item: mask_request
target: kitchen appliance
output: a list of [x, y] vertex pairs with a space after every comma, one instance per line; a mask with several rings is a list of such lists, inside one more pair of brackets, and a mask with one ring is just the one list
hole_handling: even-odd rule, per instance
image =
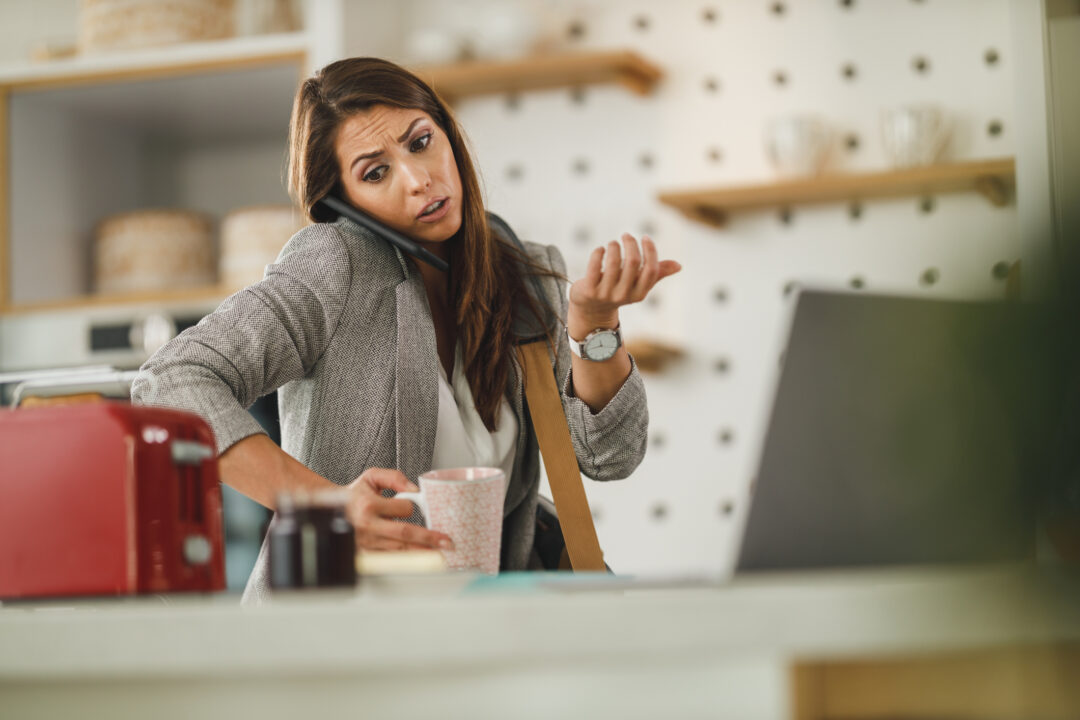
[[14, 383], [32, 379], [40, 373], [65, 374], [104, 369], [137, 370], [155, 351], [180, 332], [196, 324], [217, 306], [219, 300], [210, 301], [126, 306], [92, 306], [36, 312], [0, 314], [0, 402], [10, 404]]
[[[72, 398], [81, 398], [85, 401], [94, 401], [106, 399], [129, 400], [132, 383], [137, 375], [137, 371], [120, 371], [110, 368], [95, 369], [79, 369], [62, 373], [58, 371], [27, 374], [26, 379], [16, 384], [11, 394], [10, 408], [14, 408], [46, 404], [69, 403]], [[17, 374], [0, 374], [0, 383], [9, 378], [19, 378]]]
[[214, 438], [207, 424], [194, 414], [168, 409], [133, 406], [125, 402], [103, 401], [84, 404], [0, 411], [0, 579], [0, 598], [127, 594], [223, 590], [225, 586], [221, 490], [219, 484]]

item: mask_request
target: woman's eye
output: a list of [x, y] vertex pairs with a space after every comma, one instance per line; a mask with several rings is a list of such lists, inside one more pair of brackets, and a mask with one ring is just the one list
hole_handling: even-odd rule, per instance
[[[412, 145], [413, 152], [425, 150], [429, 144], [432, 137], [432, 133], [428, 133], [420, 137], [415, 140]], [[421, 146], [417, 147], [417, 143], [421, 143], [423, 141]]]
[[[382, 165], [373, 169], [363, 176], [362, 181], [376, 183], [382, 180], [388, 166]], [[427, 149], [430, 144], [433, 133], [428, 133], [414, 140], [410, 147], [413, 152], [421, 152]]]
[[367, 182], [379, 182], [383, 177], [385, 173], [379, 171], [383, 170], [388, 166], [382, 165], [375, 168], [363, 176], [363, 180]]

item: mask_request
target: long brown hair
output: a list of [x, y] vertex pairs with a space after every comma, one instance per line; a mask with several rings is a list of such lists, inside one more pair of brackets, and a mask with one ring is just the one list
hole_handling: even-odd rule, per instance
[[449, 242], [449, 297], [461, 343], [464, 370], [479, 414], [489, 431], [494, 430], [500, 401], [506, 391], [515, 339], [512, 329], [515, 307], [524, 307], [538, 321], [548, 316], [525, 287], [526, 274], [555, 275], [551, 271], [536, 265], [514, 247], [500, 239], [489, 227], [477, 177], [463, 134], [449, 108], [429, 86], [413, 74], [390, 61], [362, 56], [331, 63], [303, 82], [296, 93], [290, 125], [288, 183], [289, 193], [313, 222], [335, 221], [337, 215], [318, 202], [329, 193], [340, 194], [340, 171], [335, 152], [336, 131], [349, 117], [378, 105], [423, 110], [443, 129], [453, 150], [463, 192], [461, 229]]

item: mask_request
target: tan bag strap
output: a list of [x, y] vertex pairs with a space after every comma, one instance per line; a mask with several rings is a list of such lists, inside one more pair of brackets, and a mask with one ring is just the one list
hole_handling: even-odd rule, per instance
[[547, 343], [541, 340], [518, 346], [519, 359], [524, 370], [527, 403], [540, 448], [571, 565], [574, 571], [604, 571], [605, 567], [575, 454], [572, 445], [564, 410], [549, 356]]

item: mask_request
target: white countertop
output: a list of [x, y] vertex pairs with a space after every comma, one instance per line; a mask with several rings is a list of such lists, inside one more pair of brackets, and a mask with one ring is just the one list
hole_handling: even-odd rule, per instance
[[463, 579], [432, 578], [390, 583], [370, 581], [359, 592], [299, 594], [258, 608], [241, 607], [236, 596], [185, 596], [6, 604], [0, 608], [0, 681], [63, 679], [247, 675], [252, 673], [389, 672], [453, 666], [458, 669], [545, 663], [571, 654], [578, 659], [689, 657], [734, 658], [753, 656], [783, 659], [894, 655], [1080, 639], [1080, 577], [1013, 567], [993, 568], [879, 570], [836, 573], [764, 575], [727, 584], [684, 583], [627, 584], [611, 578], [524, 588], [512, 577], [462, 592]]

